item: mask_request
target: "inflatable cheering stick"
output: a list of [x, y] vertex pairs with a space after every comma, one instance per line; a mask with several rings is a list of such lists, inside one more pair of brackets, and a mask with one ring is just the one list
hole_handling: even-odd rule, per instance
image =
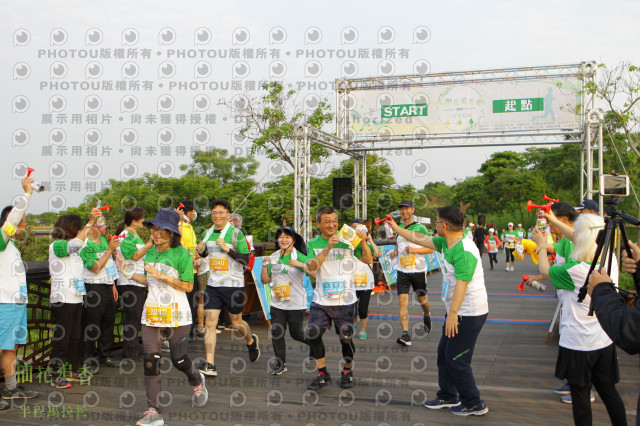
[[518, 290], [523, 291], [524, 291], [524, 286], [525, 284], [543, 293], [546, 289], [546, 285], [534, 280], [535, 281], [530, 281], [530, 277], [527, 275], [523, 275], [522, 277], [523, 279], [520, 285], [517, 286]]
[[[42, 192], [46, 189], [41, 184], [37, 182], [32, 182], [31, 185], [32, 189], [36, 192]], [[30, 177], [31, 173], [35, 171], [33, 168], [28, 167], [27, 170], [27, 177]]]

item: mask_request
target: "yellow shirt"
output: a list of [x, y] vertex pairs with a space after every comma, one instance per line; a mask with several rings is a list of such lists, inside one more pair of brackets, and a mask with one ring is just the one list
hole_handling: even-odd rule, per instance
[[[191, 224], [186, 222], [182, 222], [182, 229], [181, 242], [182, 246], [186, 248], [189, 252], [194, 260], [197, 255], [196, 251], [197, 241], [195, 233]], [[198, 270], [194, 268], [193, 272], [195, 273]]]

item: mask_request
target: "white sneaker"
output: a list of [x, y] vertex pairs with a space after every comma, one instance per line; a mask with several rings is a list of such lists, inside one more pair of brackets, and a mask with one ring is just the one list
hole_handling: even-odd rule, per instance
[[505, 271], [509, 271], [510, 270], [508, 265], [507, 267], [506, 265]]
[[157, 426], [164, 425], [164, 421], [162, 416], [157, 412], [155, 408], [151, 407], [144, 413], [143, 418], [137, 421], [136, 426]]
[[510, 270], [513, 271], [515, 270], [514, 266], [511, 266]]

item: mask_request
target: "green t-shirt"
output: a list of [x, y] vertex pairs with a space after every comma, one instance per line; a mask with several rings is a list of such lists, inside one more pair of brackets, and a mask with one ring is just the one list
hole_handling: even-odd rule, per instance
[[558, 242], [553, 244], [556, 257], [556, 265], [561, 265], [565, 263], [569, 260], [570, 253], [571, 253], [575, 245], [567, 238], [565, 237]]
[[507, 236], [512, 236], [516, 238], [520, 238], [517, 231], [513, 230], [514, 231], [506, 231], [502, 234], [505, 240], [505, 247], [510, 249], [515, 248], [515, 240], [509, 241], [510, 238]]
[[85, 283], [99, 284], [107, 284], [111, 285], [119, 276], [117, 268], [112, 258], [110, 256], [104, 267], [96, 273], [92, 272], [92, 269], [97, 261], [101, 258], [103, 254], [108, 248], [108, 241], [102, 236], [98, 238], [100, 242], [99, 244], [88, 238], [85, 243], [85, 247], [80, 251], [79, 255], [82, 260], [84, 266], [83, 277]]
[[120, 246], [120, 250], [122, 255], [125, 259], [131, 259], [138, 249], [137, 244], [144, 244], [143, 240], [138, 236], [134, 236], [134, 234], [128, 231], [126, 237], [122, 241]]
[[[397, 258], [397, 270], [404, 273], [418, 273], [428, 271], [428, 265], [424, 254], [406, 253], [407, 247], [416, 248], [425, 248], [423, 246], [413, 243], [398, 235], [397, 240], [398, 257]], [[414, 222], [405, 227], [404, 223], [399, 225], [402, 228], [414, 232], [429, 235], [427, 228], [422, 224]]]

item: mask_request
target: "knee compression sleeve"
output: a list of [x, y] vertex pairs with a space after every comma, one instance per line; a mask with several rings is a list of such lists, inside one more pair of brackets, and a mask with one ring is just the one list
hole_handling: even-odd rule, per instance
[[320, 359], [325, 357], [325, 348], [322, 339], [322, 335], [324, 334], [324, 330], [321, 330], [317, 337], [310, 339], [309, 340], [310, 356], [315, 359]]
[[161, 354], [159, 353], [154, 353], [150, 354], [144, 353], [144, 376], [154, 376], [159, 375], [159, 365]]
[[185, 355], [178, 359], [172, 359], [173, 366], [180, 371], [185, 373], [191, 369], [192, 363], [191, 359], [187, 356]]
[[343, 358], [346, 363], [352, 362], [354, 357], [355, 347], [352, 341], [347, 342], [349, 343], [342, 342], [341, 341]]

